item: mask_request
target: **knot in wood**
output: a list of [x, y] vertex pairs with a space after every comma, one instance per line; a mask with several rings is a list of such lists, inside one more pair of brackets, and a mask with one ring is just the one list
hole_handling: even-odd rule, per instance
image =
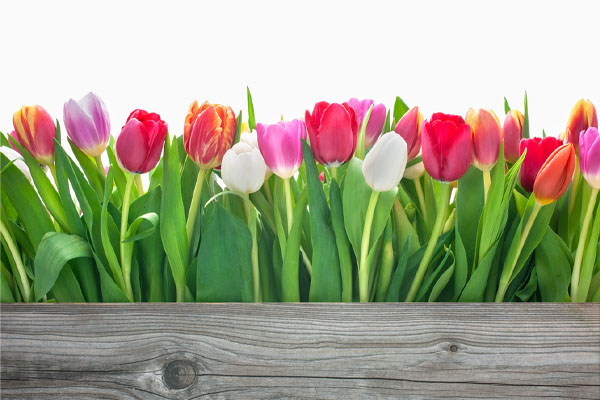
[[450, 351], [453, 352], [453, 353], [458, 351], [458, 346], [454, 345], [451, 345], [450, 347]]
[[184, 389], [190, 386], [195, 381], [196, 375], [194, 367], [190, 362], [183, 360], [177, 360], [170, 363], [165, 367], [164, 374], [164, 381], [167, 386], [172, 389]]

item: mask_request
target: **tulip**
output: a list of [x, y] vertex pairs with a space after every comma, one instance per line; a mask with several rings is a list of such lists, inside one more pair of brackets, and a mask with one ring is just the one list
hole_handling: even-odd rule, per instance
[[259, 123], [256, 125], [259, 149], [267, 165], [276, 175], [285, 180], [290, 178], [296, 173], [302, 162], [302, 144], [301, 139], [306, 140], [306, 127], [303, 121], [299, 120], [293, 120], [291, 121], [281, 121], [272, 125], [266, 125]]
[[497, 116], [492, 110], [482, 109], [475, 110], [471, 108], [467, 113], [466, 118], [466, 122], [471, 128], [472, 162], [474, 166], [483, 171], [490, 171], [497, 161], [502, 140], [502, 128]]
[[560, 140], [554, 137], [549, 136], [544, 138], [540, 138], [522, 139], [520, 143], [520, 156], [527, 148], [527, 152], [520, 169], [520, 179], [522, 187], [529, 192], [533, 192], [534, 182], [542, 165], [546, 160], [550, 154], [562, 144]]
[[256, 192], [260, 189], [264, 182], [266, 170], [266, 165], [262, 156], [259, 150], [245, 143], [237, 143], [230, 149], [225, 154], [222, 160], [221, 172], [222, 178], [226, 186], [232, 190], [243, 195]]
[[425, 168], [434, 179], [445, 182], [450, 182], [459, 179], [468, 170], [471, 160], [471, 151], [470, 128], [460, 116], [440, 113], [436, 113], [432, 115], [431, 121], [424, 121], [422, 129], [422, 155]]
[[404, 174], [404, 178], [410, 179], [413, 180], [419, 180], [420, 178], [423, 174], [425, 170], [423, 162], [418, 162], [418, 163], [406, 168]]
[[598, 129], [590, 126], [586, 131], [581, 131], [579, 139], [579, 161], [582, 174], [589, 185], [595, 189], [600, 189], [600, 137]]
[[384, 104], [374, 104], [374, 101], [370, 99], [360, 100], [356, 98], [351, 98], [347, 103], [354, 111], [357, 128], [361, 126], [370, 107], [373, 106], [373, 108], [367, 123], [365, 131], [365, 149], [369, 149], [374, 145], [381, 133], [386, 119], [386, 108]]
[[78, 101], [71, 99], [64, 104], [63, 111], [63, 117], [68, 136], [79, 149], [89, 156], [97, 159], [104, 151], [110, 138], [110, 120], [105, 106], [101, 99], [91, 92]]
[[232, 147], [235, 136], [236, 119], [233, 110], [227, 106], [205, 102], [199, 106], [195, 100], [190, 107], [184, 123], [184, 143], [186, 151], [191, 159], [202, 169], [210, 169], [219, 166], [226, 151]]
[[395, 132], [401, 136], [406, 141], [408, 148], [408, 159], [410, 160], [416, 157], [419, 153], [421, 149], [421, 131], [424, 118], [418, 107], [413, 107], [412, 109], [405, 113], [395, 126]]
[[567, 141], [574, 144], [576, 152], [579, 153], [579, 137], [581, 132], [586, 130], [590, 127], [598, 128], [598, 120], [596, 110], [593, 104], [589, 100], [581, 99], [575, 105], [571, 111], [568, 121], [566, 131]]
[[54, 140], [56, 133], [56, 125], [46, 110], [37, 104], [33, 106], [24, 106], [19, 110], [13, 114], [13, 124], [15, 130], [12, 135], [20, 145], [27, 149], [38, 162], [45, 165], [53, 166], [54, 160]]
[[575, 166], [575, 160], [576, 156], [574, 147], [571, 143], [567, 143], [560, 146], [551, 153], [540, 168], [535, 180], [533, 188], [533, 194], [537, 202], [541, 205], [549, 204], [559, 199], [565, 192], [570, 184]]
[[307, 110], [305, 113], [305, 120], [310, 140], [310, 145], [316, 160], [325, 166], [336, 168], [351, 159], [356, 148], [358, 128], [354, 110], [346, 103], [341, 104], [335, 103], [330, 104], [324, 101], [315, 104], [312, 114]]
[[371, 150], [365, 157], [362, 167], [363, 174], [367, 183], [374, 191], [381, 192], [389, 191], [397, 186], [402, 178], [406, 167], [407, 159], [407, 144], [401, 136], [393, 134], [384, 134], [375, 144]]
[[522, 135], [524, 116], [519, 110], [510, 110], [506, 116], [503, 125], [504, 151], [505, 160], [510, 163], [515, 163], [518, 159], [520, 155], [519, 146]]

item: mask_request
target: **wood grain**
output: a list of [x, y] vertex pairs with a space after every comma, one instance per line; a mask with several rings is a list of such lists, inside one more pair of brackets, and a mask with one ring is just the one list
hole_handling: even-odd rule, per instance
[[86, 399], [168, 398], [183, 399], [214, 398], [483, 398], [547, 398], [600, 399], [600, 304], [140, 304], [126, 305], [88, 304], [61, 304], [27, 305], [1, 305], [1, 398]]

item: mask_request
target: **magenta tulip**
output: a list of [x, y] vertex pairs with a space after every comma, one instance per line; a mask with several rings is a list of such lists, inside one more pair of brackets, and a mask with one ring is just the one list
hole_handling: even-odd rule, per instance
[[598, 129], [594, 127], [591, 127], [586, 130], [581, 132], [579, 138], [579, 159], [581, 172], [585, 179], [592, 188], [596, 189], [600, 189], [600, 135]]
[[63, 111], [63, 117], [68, 136], [78, 148], [91, 157], [99, 157], [104, 151], [110, 138], [110, 120], [105, 106], [101, 99], [91, 92], [78, 101], [71, 99], [64, 104]]
[[360, 128], [363, 122], [365, 116], [371, 106], [374, 106], [368, 121], [365, 132], [365, 149], [371, 148], [377, 140], [382, 132], [383, 126], [386, 119], [386, 108], [384, 104], [374, 104], [374, 101], [370, 99], [359, 100], [356, 98], [352, 98], [346, 103], [354, 110], [357, 127]]
[[278, 176], [283, 179], [289, 179], [296, 173], [302, 162], [302, 144], [301, 139], [306, 140], [306, 127], [303, 121], [297, 120], [290, 121], [281, 121], [275, 124], [270, 125], [266, 125], [259, 123], [256, 126], [257, 132], [258, 146], [267, 166]]

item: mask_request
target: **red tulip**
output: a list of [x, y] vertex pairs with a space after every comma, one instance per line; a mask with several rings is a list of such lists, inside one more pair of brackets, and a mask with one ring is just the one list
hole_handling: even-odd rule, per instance
[[425, 168], [430, 175], [436, 180], [448, 182], [454, 181], [460, 178], [469, 168], [471, 161], [471, 142], [470, 137], [471, 129], [459, 115], [449, 115], [441, 113], [436, 113], [431, 116], [431, 121], [424, 121], [422, 129], [422, 157]]
[[579, 153], [579, 137], [581, 132], [586, 130], [590, 127], [598, 128], [598, 120], [596, 110], [593, 104], [589, 100], [581, 99], [576, 103], [571, 112], [568, 120], [566, 132], [567, 142], [574, 144], [576, 152]]
[[129, 172], [139, 174], [147, 172], [154, 168], [157, 164], [160, 158], [168, 128], [166, 123], [160, 119], [159, 114], [153, 113], [149, 113], [143, 110], [136, 109], [129, 116], [126, 123], [122, 128], [121, 132], [116, 142], [116, 152], [120, 165]]
[[322, 164], [333, 167], [339, 166], [351, 159], [356, 148], [358, 128], [356, 121], [354, 110], [346, 103], [328, 103], [323, 101], [316, 104], [311, 115], [308, 109], [305, 113], [305, 120], [310, 140], [310, 145], [316, 160]]
[[506, 162], [514, 163], [517, 161], [520, 155], [519, 151], [520, 139], [521, 141], [524, 118], [523, 114], [517, 110], [510, 110], [508, 114], [506, 115], [503, 126], [504, 150], [504, 154]]
[[540, 205], [544, 205], [549, 204], [559, 199], [565, 192], [571, 182], [575, 166], [576, 154], [572, 143], [562, 144], [550, 154], [541, 167], [535, 179], [533, 189], [533, 193], [536, 200]]
[[33, 106], [24, 106], [19, 110], [13, 114], [13, 123], [15, 130], [12, 136], [16, 139], [18, 143], [25, 147], [40, 164], [51, 165], [54, 161], [54, 140], [56, 132], [56, 127], [54, 122], [46, 110], [37, 104]]
[[395, 126], [395, 132], [401, 136], [406, 142], [408, 146], [408, 159], [410, 160], [416, 157], [419, 153], [421, 149], [421, 131], [424, 118], [418, 107], [413, 107], [412, 109], [405, 113]]
[[520, 154], [522, 155], [526, 148], [527, 152], [520, 169], [520, 178], [522, 187], [529, 192], [533, 191], [535, 179], [541, 167], [552, 152], [562, 145], [562, 141], [554, 137], [548, 136], [550, 137], [540, 138], [522, 139], [520, 143]]

